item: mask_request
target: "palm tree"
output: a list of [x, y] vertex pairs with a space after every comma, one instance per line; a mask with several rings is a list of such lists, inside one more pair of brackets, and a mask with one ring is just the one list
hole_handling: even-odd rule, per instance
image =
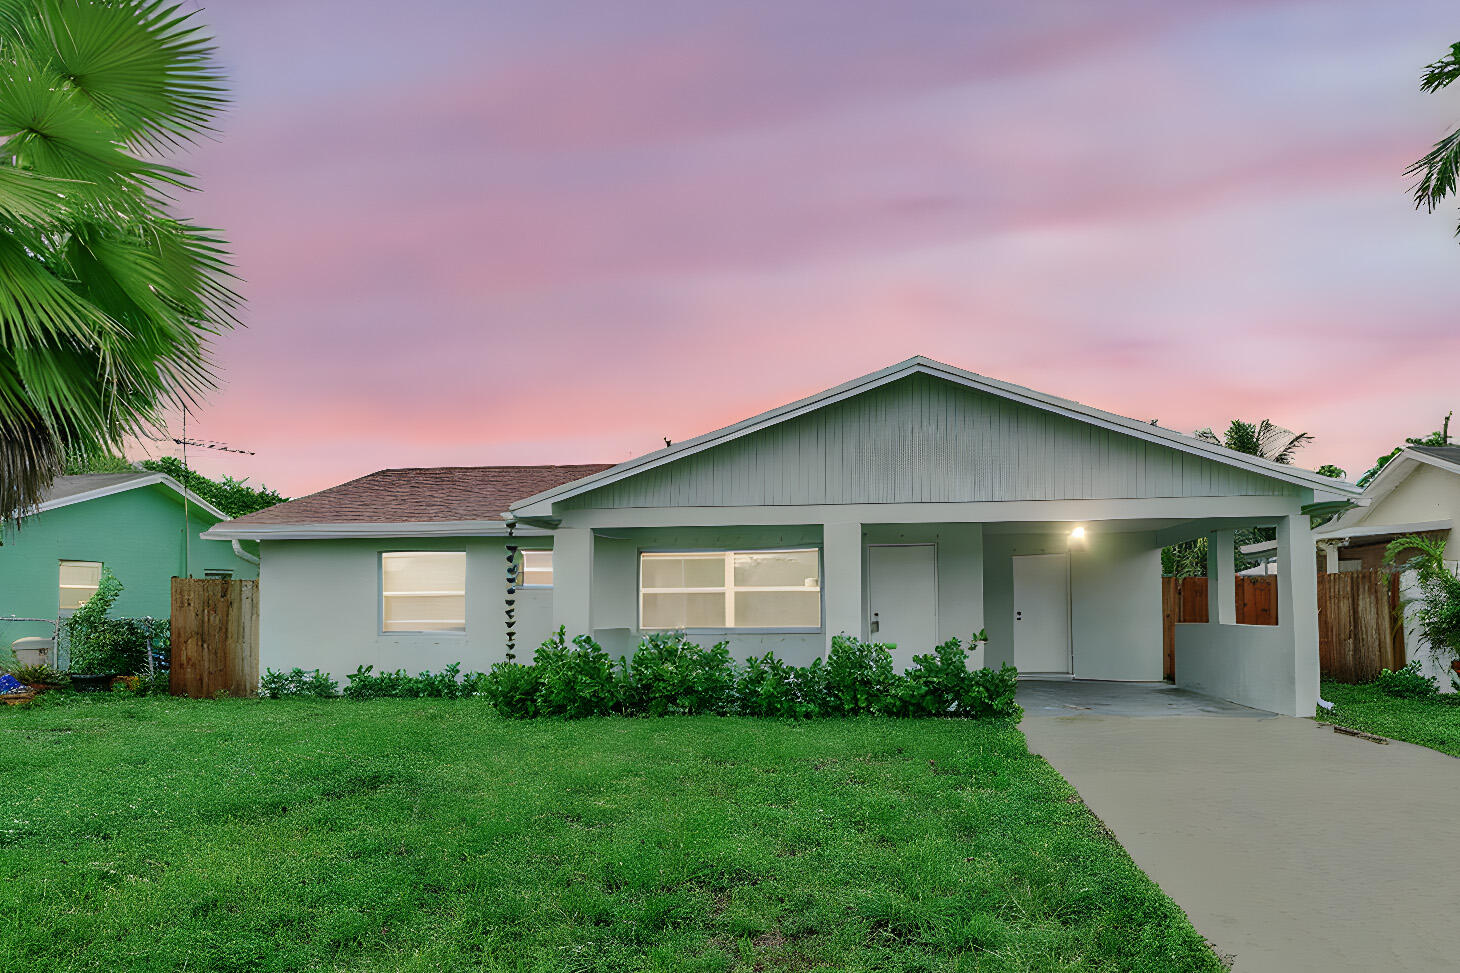
[[1282, 464], [1290, 464], [1297, 450], [1311, 442], [1313, 437], [1306, 433], [1295, 433], [1266, 419], [1253, 423], [1234, 419], [1220, 439], [1210, 428], [1197, 430], [1195, 436], [1202, 440], [1224, 446], [1229, 449], [1266, 459]]
[[210, 41], [192, 15], [159, 0], [0, 0], [0, 520], [18, 516], [36, 504], [69, 456], [117, 451], [123, 439], [157, 428], [165, 406], [186, 406], [213, 386], [208, 347], [212, 337], [234, 326], [237, 304], [225, 249], [216, 235], [173, 214], [173, 196], [192, 188], [190, 174], [158, 160], [206, 135], [225, 98]]

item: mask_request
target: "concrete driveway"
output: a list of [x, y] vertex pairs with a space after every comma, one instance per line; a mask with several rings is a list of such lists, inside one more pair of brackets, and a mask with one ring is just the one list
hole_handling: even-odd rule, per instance
[[1460, 759], [1403, 743], [1378, 744], [1335, 733], [1327, 725], [1254, 711], [1161, 686], [1100, 683], [1027, 682], [1019, 688], [1028, 743], [1066, 777], [1146, 872], [1185, 910], [1198, 930], [1234, 961], [1235, 973], [1438, 971], [1457, 968], [1456, 904], [1460, 899], [1453, 834], [1460, 823]]

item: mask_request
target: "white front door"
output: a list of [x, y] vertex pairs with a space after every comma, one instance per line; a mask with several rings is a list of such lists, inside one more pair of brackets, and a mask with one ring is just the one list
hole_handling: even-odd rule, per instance
[[1071, 673], [1071, 658], [1069, 590], [1069, 562], [1067, 554], [1013, 556], [1014, 664], [1021, 673]]
[[937, 643], [937, 599], [936, 546], [931, 544], [869, 546], [869, 637], [872, 642], [895, 644], [892, 654], [897, 668], [902, 671], [912, 665], [912, 656], [930, 653]]

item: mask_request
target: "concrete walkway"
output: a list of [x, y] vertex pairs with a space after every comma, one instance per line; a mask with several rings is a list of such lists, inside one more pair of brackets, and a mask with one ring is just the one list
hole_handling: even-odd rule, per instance
[[1224, 955], [1235, 956], [1234, 973], [1437, 971], [1457, 968], [1456, 904], [1460, 899], [1453, 834], [1460, 823], [1460, 760], [1406, 743], [1382, 745], [1335, 733], [1327, 725], [1252, 711], [1163, 687], [1092, 683], [1025, 683], [1019, 688], [1028, 743], [1064, 775], [1142, 867], [1187, 913], [1196, 927]]

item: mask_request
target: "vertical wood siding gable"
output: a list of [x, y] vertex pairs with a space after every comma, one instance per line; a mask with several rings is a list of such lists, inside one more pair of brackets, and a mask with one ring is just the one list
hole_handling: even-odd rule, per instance
[[568, 509], [676, 506], [740, 506], [817, 504], [1288, 495], [1297, 489], [1279, 480], [923, 375], [915, 375], [565, 501]]

